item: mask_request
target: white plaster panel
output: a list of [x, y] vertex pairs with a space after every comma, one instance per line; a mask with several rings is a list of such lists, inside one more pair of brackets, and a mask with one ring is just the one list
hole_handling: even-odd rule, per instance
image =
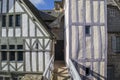
[[27, 50], [31, 49], [29, 48], [30, 44], [30, 40], [28, 39], [26, 39], [25, 45], [25, 49]]
[[79, 18], [79, 22], [83, 22], [83, 0], [78, 0], [78, 10], [77, 10], [79, 15], [77, 17]]
[[94, 41], [93, 43], [94, 47], [94, 53], [95, 59], [98, 59], [99, 57], [99, 51], [98, 53], [99, 49], [99, 39], [98, 41], [99, 37], [98, 34], [99, 30], [98, 32], [98, 26], [93, 26], [94, 35], [93, 33], [94, 37], [93, 36]]
[[29, 21], [30, 25], [29, 23], [30, 35], [32, 37], [36, 36], [35, 35], [35, 24], [31, 21], [33, 20], [29, 19], [30, 23]]
[[30, 71], [30, 53], [29, 52], [25, 52], [25, 57], [26, 61], [25, 66], [26, 64], [26, 71]]
[[[7, 65], [1, 70], [5, 71], [8, 71], [8, 65]], [[2, 68], [6, 63], [8, 62], [2, 62]]]
[[24, 11], [20, 5], [19, 5], [17, 1], [15, 3], [15, 12], [24, 12]]
[[10, 65], [11, 63], [10, 67], [10, 71], [15, 71], [15, 62], [11, 62]]
[[83, 56], [82, 54], [83, 52], [83, 41], [82, 43], [83, 35], [82, 37], [83, 33], [83, 27], [85, 26], [78, 26], [80, 27], [76, 30], [79, 32], [79, 41], [78, 39], [79, 43], [78, 41], [79, 45], [79, 49], [78, 49], [79, 51], [78, 56], [80, 60]]
[[[105, 62], [101, 62], [100, 65], [100, 75], [103, 76], [105, 75], [104, 70], [105, 72], [105, 67], [104, 69], [105, 65]], [[101, 77], [101, 80], [105, 80], [104, 77]], [[107, 66], [106, 65], [106, 67], [107, 67]]]
[[72, 42], [71, 40], [72, 44], [71, 42], [72, 46], [71, 44], [72, 49], [71, 47], [72, 52], [72, 56], [75, 60], [76, 59], [78, 52], [79, 43], [78, 42], [79, 35], [77, 29], [79, 27], [75, 26], [73, 26], [71, 28], [72, 31], [71, 34], [72, 32], [71, 37]]
[[86, 52], [87, 56], [86, 57], [90, 59], [91, 57], [91, 37], [89, 36], [87, 37], [86, 38]]
[[91, 8], [90, 5], [91, 7], [90, 1], [91, 0], [86, 0], [86, 22], [89, 23], [91, 22]]
[[100, 1], [100, 23], [104, 23], [105, 21], [105, 15], [104, 10], [105, 12], [105, 6], [104, 8], [105, 2], [104, 1]]
[[40, 44], [43, 46], [43, 39], [39, 39]]
[[43, 53], [41, 52], [39, 52], [38, 58], [39, 56], [38, 60], [39, 64], [38, 62], [39, 67], [39, 71], [43, 71]]
[[[17, 62], [17, 68], [19, 68], [23, 63], [24, 62]], [[18, 70], [19, 71], [23, 71], [23, 66]]]
[[2, 29], [2, 37], [6, 37], [6, 28], [4, 29]]
[[14, 0], [9, 0], [9, 8], [8, 12], [11, 13], [14, 11]]
[[7, 11], [7, 0], [3, 0], [2, 11], [2, 13], [6, 13]]
[[36, 39], [32, 39], [32, 46], [34, 44], [35, 46], [34, 42], [35, 44]]
[[21, 29], [20, 28], [16, 28], [15, 31], [15, 35], [16, 37], [20, 37], [21, 33]]
[[13, 31], [14, 33], [13, 29], [9, 29], [8, 31], [8, 35], [9, 37], [13, 37]]
[[37, 28], [37, 36], [43, 37], [44, 36], [42, 32]]
[[49, 62], [50, 58], [50, 53], [49, 52], [45, 52], [45, 68], [46, 68]]
[[70, 5], [73, 6], [69, 8], [71, 8], [71, 10], [72, 22], [76, 22], [77, 20], [77, 15], [76, 17], [77, 12], [76, 7], [77, 6], [76, 3], [77, 0], [76, 0]]
[[36, 64], [36, 52], [32, 52], [32, 68], [33, 72], [34, 72], [38, 71], [35, 69], [37, 69]]
[[28, 35], [28, 18], [27, 14], [22, 14], [22, 35], [25, 37], [29, 36]]
[[94, 17], [93, 15], [94, 19], [93, 18], [94, 22], [97, 22], [98, 20], [98, 7], [99, 9], [98, 5], [98, 1], [93, 1], [93, 13]]
[[101, 32], [102, 44], [102, 58], [105, 58], [106, 44], [105, 41], [106, 43], [105, 39], [106, 41], [106, 35], [105, 37], [106, 31], [105, 30], [105, 26], [101, 26], [101, 31], [103, 32]]
[[51, 40], [46, 48], [46, 50], [51, 50], [51, 45], [52, 41]]
[[[93, 65], [93, 71], [94, 73], [98, 73], [98, 62], [94, 62]], [[95, 76], [93, 80], [97, 80], [97, 78]], [[100, 66], [100, 65], [99, 64], [99, 66]]]

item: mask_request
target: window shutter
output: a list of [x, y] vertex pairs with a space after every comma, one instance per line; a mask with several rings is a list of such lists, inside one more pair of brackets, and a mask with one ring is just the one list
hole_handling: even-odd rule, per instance
[[116, 36], [112, 36], [112, 51], [115, 52], [116, 52], [117, 48], [116, 50]]

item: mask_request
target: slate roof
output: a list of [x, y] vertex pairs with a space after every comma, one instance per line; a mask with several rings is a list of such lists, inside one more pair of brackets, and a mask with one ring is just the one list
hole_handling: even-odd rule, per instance
[[28, 0], [19, 0], [19, 1], [24, 3], [29, 9], [35, 17], [34, 19], [36, 19], [43, 25], [46, 30], [51, 36], [52, 37], [54, 38], [54, 36], [50, 30], [49, 26], [45, 23], [40, 14], [41, 14], [37, 8]]

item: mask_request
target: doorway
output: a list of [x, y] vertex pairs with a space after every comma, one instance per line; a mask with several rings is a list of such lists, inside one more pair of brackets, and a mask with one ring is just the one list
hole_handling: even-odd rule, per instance
[[57, 40], [57, 43], [55, 45], [55, 60], [62, 60], [63, 62], [64, 58], [64, 40]]

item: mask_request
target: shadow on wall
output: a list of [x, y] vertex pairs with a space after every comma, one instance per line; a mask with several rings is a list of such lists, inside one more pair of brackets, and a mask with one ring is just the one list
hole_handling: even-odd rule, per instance
[[[89, 70], [90, 74], [91, 76], [88, 76], [86, 76], [82, 74], [80, 74], [80, 72], [77, 73], [79, 73], [80, 76], [81, 76], [82, 80], [92, 80], [94, 78], [94, 79], [99, 80], [107, 80], [107, 78], [103, 76], [98, 73], [94, 72], [93, 70]], [[78, 63], [72, 60], [77, 70], [78, 71], [81, 69], [86, 73], [86, 67], [85, 66]], [[93, 78], [91, 79], [91, 77], [92, 75]]]

